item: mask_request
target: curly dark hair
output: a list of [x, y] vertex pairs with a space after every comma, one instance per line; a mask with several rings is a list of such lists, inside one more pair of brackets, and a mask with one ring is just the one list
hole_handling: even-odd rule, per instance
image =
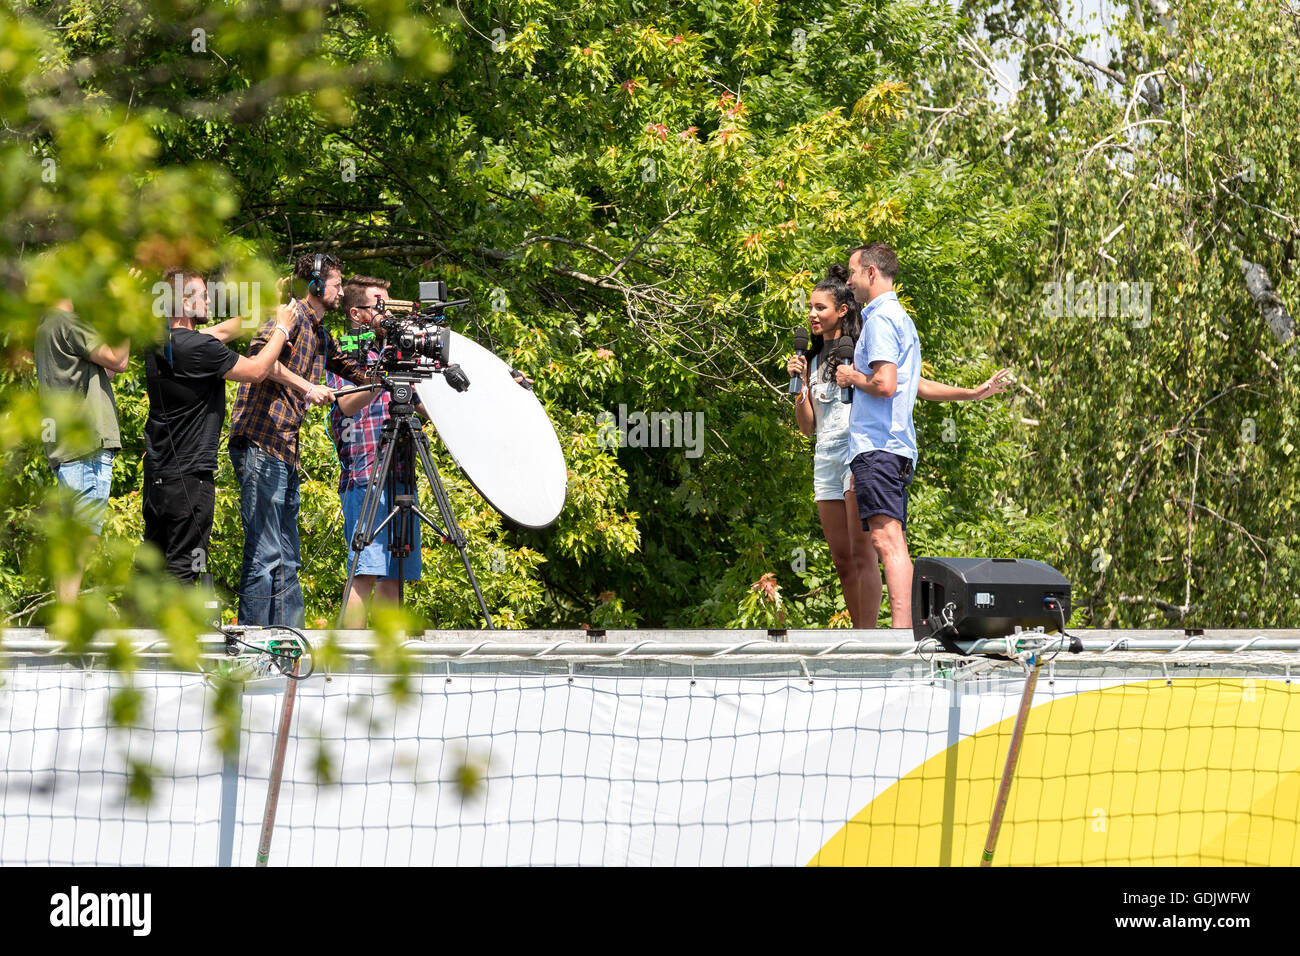
[[[310, 280], [314, 269], [315, 253], [301, 256], [295, 262], [293, 273], [295, 277], [304, 280]], [[323, 254], [322, 258], [321, 275], [322, 280], [327, 279], [330, 273], [342, 271], [342, 262], [328, 254]]]
[[[861, 311], [851, 288], [847, 285], [848, 271], [844, 264], [834, 263], [828, 267], [826, 277], [817, 283], [813, 291], [829, 292], [832, 296], [836, 311], [843, 306], [847, 306], [848, 310], [841, 320], [841, 335], [856, 340], [862, 328]], [[825, 338], [820, 334], [812, 335], [805, 357], [811, 362], [812, 357], [820, 353]]]

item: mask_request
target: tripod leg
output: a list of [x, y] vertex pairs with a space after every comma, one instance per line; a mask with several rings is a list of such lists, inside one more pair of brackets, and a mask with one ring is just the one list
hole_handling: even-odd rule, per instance
[[[405, 551], [413, 540], [410, 515], [403, 508], [389, 534], [389, 554], [397, 553], [397, 605], [402, 608], [405, 603]], [[400, 443], [400, 459], [403, 475], [412, 475], [414, 471], [414, 464], [409, 441], [409, 426], [400, 425], [403, 436], [407, 440]], [[391, 472], [388, 479], [389, 501], [391, 507], [396, 507], [399, 490], [396, 472]], [[394, 531], [396, 531], [396, 541], [394, 541]]]
[[[343, 596], [343, 600], [338, 627], [342, 628], [348, 600], [352, 591], [361, 553], [395, 517], [396, 512], [390, 512], [374, 531], [369, 534], [362, 547], [353, 549], [349, 573]], [[367, 496], [372, 492], [367, 488]]]
[[357, 569], [361, 552], [354, 549], [351, 560], [348, 577], [345, 585], [337, 627], [342, 629], [344, 625], [346, 616], [346, 611], [354, 584]]
[[365, 516], [368, 512], [372, 496], [377, 497], [374, 493], [375, 486], [372, 482], [367, 488], [364, 497], [360, 516], [358, 522], [358, 528], [354, 530], [354, 539], [352, 543], [352, 553], [347, 581], [343, 594], [338, 623], [340, 629], [344, 627], [348, 604], [353, 588], [360, 557], [368, 542], [359, 547], [356, 537], [363, 527], [368, 527], [365, 523]]
[[391, 513], [379, 527], [374, 527], [380, 496], [378, 489], [382, 488], [390, 470], [394, 447], [390, 432], [386, 429], [381, 436], [380, 458], [373, 471], [365, 493], [357, 526], [354, 530], [353, 540], [350, 544], [353, 553], [337, 626], [341, 629], [344, 625], [347, 607], [352, 591], [361, 554], [373, 541], [383, 527], [392, 517]]
[[469, 562], [466, 549], [466, 541], [457, 523], [444, 487], [433, 459], [427, 435], [421, 430], [416, 430], [413, 434], [413, 441], [431, 487], [447, 533], [457, 548], [485, 620], [486, 629], [494, 629], [491, 616]]

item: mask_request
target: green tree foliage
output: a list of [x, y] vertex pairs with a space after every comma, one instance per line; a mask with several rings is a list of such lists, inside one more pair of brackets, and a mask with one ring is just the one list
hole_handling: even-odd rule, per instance
[[1055, 2], [969, 2], [970, 32], [934, 86], [932, 120], [921, 135], [935, 155], [960, 154], [996, 170], [1002, 200], [1040, 189], [1049, 225], [1032, 251], [1016, 261], [989, 300], [997, 330], [997, 352], [1023, 373], [1014, 443], [1028, 452], [1009, 476], [1019, 498], [1062, 508], [1070, 543], [1064, 564], [1089, 623], [1095, 626], [1277, 626], [1286, 624], [1300, 591], [1297, 455], [1297, 361], [1293, 323], [1300, 216], [1299, 151], [1293, 121], [1300, 109], [1300, 18], [1292, 5], [1250, 1], [1227, 5], [1191, 0], [1174, 9], [1144, 0], [1116, 7], [1105, 57], [1087, 54], [1094, 38], [1068, 26]]
[[[217, 140], [235, 122], [253, 122], [289, 101], [327, 112], [346, 82], [382, 82], [435, 69], [445, 61], [424, 19], [398, 5], [379, 3], [336, 7], [326, 28], [324, 7], [309, 4], [291, 11], [275, 4], [240, 4], [211, 9], [195, 3], [78, 3], [7, 5], [0, 11], [0, 31], [5, 37], [0, 76], [0, 204], [4, 212], [0, 246], [0, 312], [7, 359], [2, 378], [4, 411], [0, 447], [6, 463], [0, 493], [7, 534], [0, 588], [13, 621], [41, 607], [52, 574], [74, 566], [85, 534], [55, 495], [39, 442], [53, 434], [89, 437], [72, 407], [38, 403], [29, 359], [38, 317], [63, 297], [111, 343], [128, 337], [139, 347], [160, 339], [164, 322], [152, 312], [150, 286], [168, 264], [226, 271], [226, 279], [275, 288], [267, 247], [230, 231], [228, 221], [239, 208], [235, 171], [227, 165], [170, 148], [174, 137], [201, 129]], [[49, 620], [56, 635], [80, 640], [109, 624], [139, 623], [162, 627], [178, 640], [194, 636], [203, 619], [202, 598], [159, 579], [157, 555], [141, 554], [138, 574], [132, 560], [140, 536], [139, 483], [144, 403], [139, 361], [117, 383], [124, 448], [115, 465], [114, 497], [101, 548], [86, 581], [93, 587], [79, 608], [59, 608]], [[365, 54], [341, 50], [334, 41], [356, 29], [421, 39]]]
[[[542, 533], [511, 528], [480, 499], [446, 456], [439, 460], [490, 606], [503, 626], [827, 625], [843, 607], [811, 500], [811, 448], [794, 427], [783, 367], [813, 284], [855, 244], [884, 239], [903, 259], [900, 294], [918, 322], [929, 376], [972, 385], [992, 372], [996, 324], [985, 295], [1038, 241], [1035, 208], [1008, 190], [996, 156], [988, 167], [923, 146], [924, 100], [955, 54], [960, 29], [944, 3], [596, 2], [529, 0], [447, 7], [379, 1], [337, 4], [68, 3], [28, 5], [7, 10], [0, 179], [5, 213], [2, 309], [11, 357], [5, 388], [5, 520], [11, 540], [0, 581], [12, 612], [38, 605], [53, 563], [72, 554], [49, 527], [33, 524], [50, 477], [33, 446], [41, 422], [22, 357], [41, 309], [66, 294], [110, 341], [128, 334], [139, 347], [161, 334], [146, 292], [152, 277], [170, 263], [211, 270], [270, 289], [292, 255], [330, 250], [352, 270], [391, 278], [399, 298], [420, 278], [442, 277], [474, 303], [463, 330], [534, 376], [567, 455], [570, 496], [558, 523]], [[909, 528], [915, 552], [1012, 553], [1055, 560], [1063, 544], [1053, 510], [1013, 491], [1006, 478], [1021, 465], [1006, 405], [920, 407], [922, 453]], [[303, 578], [310, 623], [334, 618], [346, 568], [332, 447], [319, 411], [303, 430]], [[135, 577], [121, 570], [138, 540], [141, 427], [145, 411], [138, 357], [117, 383], [124, 437], [101, 560], [86, 579], [122, 615]], [[477, 612], [453, 549], [431, 545], [413, 607], [437, 626], [474, 626]], [[621, 410], [704, 416], [700, 448], [612, 447], [601, 414]], [[234, 478], [223, 464], [211, 569], [227, 589], [237, 581], [241, 535]], [[47, 157], [58, 178], [41, 179]]]

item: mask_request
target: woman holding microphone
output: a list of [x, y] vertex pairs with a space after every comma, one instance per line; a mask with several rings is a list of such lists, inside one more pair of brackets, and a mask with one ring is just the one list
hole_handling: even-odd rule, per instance
[[804, 436], [815, 437], [813, 489], [819, 517], [854, 628], [874, 628], [883, 594], [877, 556], [868, 533], [862, 529], [848, 462], [850, 405], [841, 401], [841, 388], [835, 383], [834, 358], [838, 340], [843, 336], [854, 342], [862, 328], [858, 305], [846, 282], [848, 275], [846, 267], [834, 263], [809, 296], [809, 315], [812, 337], [806, 352], [792, 356], [786, 367], [790, 375], [799, 377], [802, 386], [795, 404], [796, 423]]

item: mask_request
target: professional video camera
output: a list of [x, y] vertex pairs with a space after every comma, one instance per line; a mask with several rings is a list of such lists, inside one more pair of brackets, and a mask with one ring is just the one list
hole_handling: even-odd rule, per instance
[[[420, 281], [418, 300], [379, 299], [374, 306], [377, 317], [372, 329], [341, 337], [343, 351], [355, 354], [362, 363], [376, 367], [384, 376], [399, 374], [427, 378], [442, 372], [457, 391], [464, 391], [468, 383], [458, 367], [450, 362], [450, 331], [447, 327], [446, 309], [468, 304], [470, 299], [448, 300], [445, 281]], [[377, 361], [369, 361], [370, 352], [378, 353]]]

